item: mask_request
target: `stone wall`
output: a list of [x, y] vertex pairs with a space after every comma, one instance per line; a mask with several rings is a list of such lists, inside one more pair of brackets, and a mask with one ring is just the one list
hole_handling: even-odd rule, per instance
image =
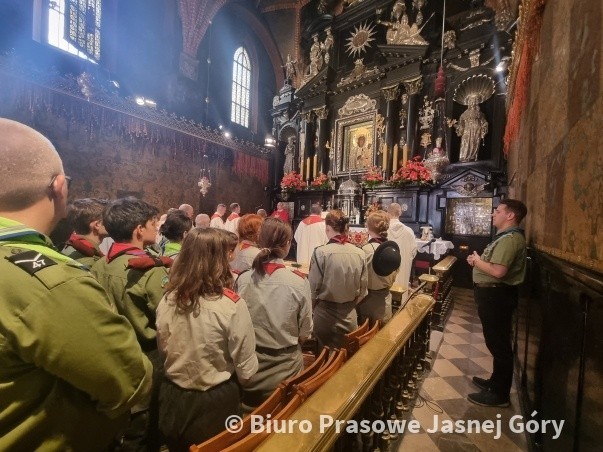
[[603, 150], [599, 143], [603, 129], [603, 109], [601, 55], [603, 48], [603, 35], [600, 25], [603, 14], [603, 5], [601, 1], [579, 0], [569, 2], [562, 0], [548, 0], [545, 7], [540, 35], [539, 53], [533, 65], [527, 105], [524, 111], [518, 140], [511, 146], [508, 165], [511, 196], [524, 200], [529, 210], [526, 227], [529, 242], [535, 248], [592, 270], [603, 273]]

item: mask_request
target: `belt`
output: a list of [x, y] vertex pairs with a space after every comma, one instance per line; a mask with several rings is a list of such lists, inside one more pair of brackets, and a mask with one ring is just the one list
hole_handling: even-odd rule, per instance
[[287, 347], [279, 349], [275, 349], [259, 346], [256, 345], [256, 352], [272, 356], [278, 356], [282, 354], [288, 353], [292, 353], [298, 349], [299, 345], [294, 345]]
[[493, 288], [497, 287], [499, 288], [508, 287], [512, 287], [507, 284], [501, 283], [474, 283], [474, 287], [481, 288]]

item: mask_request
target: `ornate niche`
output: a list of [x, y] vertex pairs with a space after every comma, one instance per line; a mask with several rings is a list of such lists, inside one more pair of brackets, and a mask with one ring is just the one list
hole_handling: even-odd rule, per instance
[[349, 97], [343, 107], [338, 110], [339, 119], [336, 120], [335, 129], [335, 158], [333, 170], [333, 175], [350, 174], [361, 174], [375, 165], [378, 147], [377, 136], [377, 116], [376, 101], [363, 94]]

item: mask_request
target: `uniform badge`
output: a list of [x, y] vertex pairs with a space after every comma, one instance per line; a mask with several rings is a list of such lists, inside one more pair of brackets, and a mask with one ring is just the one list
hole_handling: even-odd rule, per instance
[[164, 288], [167, 284], [169, 281], [169, 276], [165, 275], [167, 276], [163, 276], [161, 280], [161, 287]]
[[16, 254], [6, 258], [7, 260], [21, 268], [31, 275], [32, 275], [41, 270], [50, 266], [57, 265], [57, 263], [51, 259], [36, 251], [31, 250]]

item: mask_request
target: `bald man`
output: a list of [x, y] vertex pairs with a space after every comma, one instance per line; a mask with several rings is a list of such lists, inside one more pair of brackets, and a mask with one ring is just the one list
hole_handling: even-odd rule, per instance
[[192, 220], [194, 217], [194, 210], [192, 206], [188, 204], [183, 204], [177, 209], [181, 211], [182, 211]]
[[201, 213], [196, 216], [195, 221], [195, 227], [201, 229], [205, 229], [210, 227], [210, 217], [206, 214]]
[[66, 213], [69, 179], [64, 173], [61, 160], [53, 146], [44, 136], [23, 124], [0, 118], [0, 252], [0, 381], [0, 450], [105, 450], [114, 437], [127, 423], [129, 411], [135, 404], [147, 402], [151, 386], [152, 366], [142, 352], [131, 327], [125, 318], [118, 315], [101, 287], [82, 265], [54, 250], [48, 235]]

